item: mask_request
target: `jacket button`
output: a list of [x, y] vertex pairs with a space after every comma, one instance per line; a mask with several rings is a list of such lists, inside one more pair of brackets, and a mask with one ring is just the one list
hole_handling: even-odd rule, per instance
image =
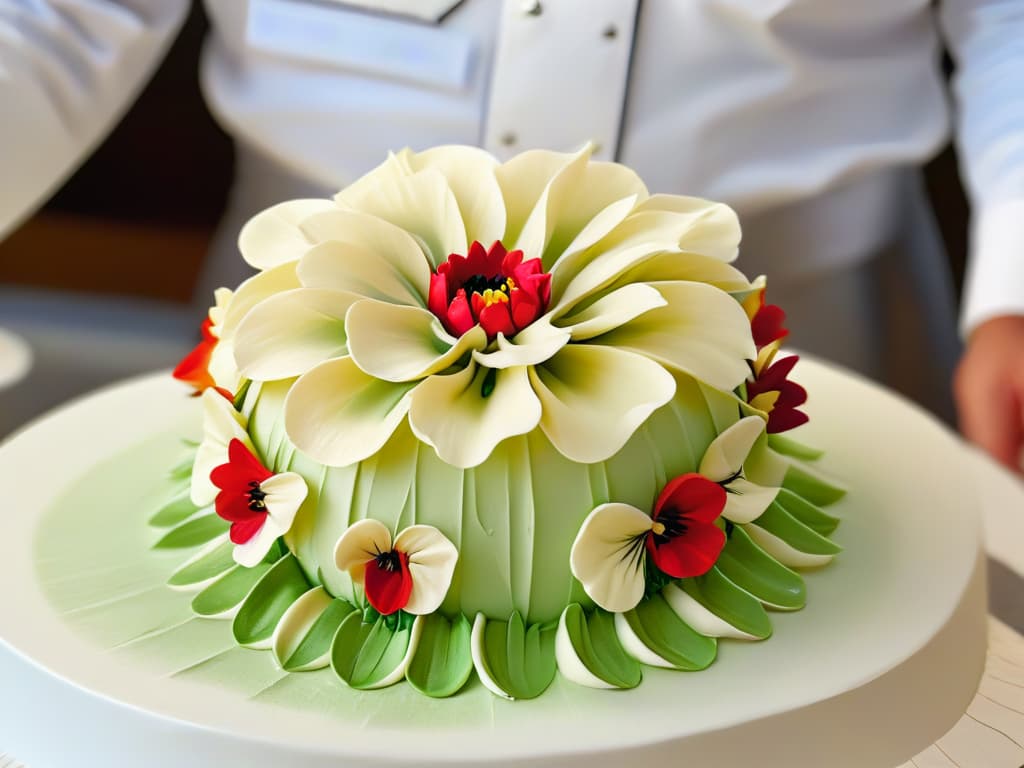
[[502, 145], [510, 147], [515, 145], [518, 141], [518, 136], [514, 133], [509, 131], [502, 134], [499, 139]]
[[540, 16], [543, 10], [541, 3], [537, 0], [523, 0], [521, 7], [523, 14], [531, 16]]

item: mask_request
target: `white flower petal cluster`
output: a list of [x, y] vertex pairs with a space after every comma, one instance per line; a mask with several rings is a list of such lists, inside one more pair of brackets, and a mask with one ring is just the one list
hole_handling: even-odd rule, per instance
[[[649, 194], [637, 176], [623, 165], [590, 161], [590, 147], [572, 155], [532, 150], [501, 164], [484, 151], [467, 147], [442, 147], [419, 153], [402, 151], [330, 200], [303, 200], [280, 204], [258, 215], [243, 228], [239, 243], [245, 260], [262, 271], [239, 288], [223, 320], [222, 338], [230, 338], [240, 374], [257, 382], [297, 377], [285, 404], [285, 427], [292, 442], [314, 460], [340, 467], [374, 455], [403, 421], [446, 462], [464, 468], [482, 463], [502, 440], [540, 428], [563, 455], [578, 462], [601, 462], [617, 452], [653, 411], [673, 398], [676, 374], [687, 374], [721, 390], [732, 390], [746, 378], [755, 352], [747, 316], [729, 292], [750, 291], [750, 282], [731, 265], [741, 236], [736, 216], [728, 207], [694, 198]], [[542, 315], [510, 337], [490, 338], [479, 324], [456, 339], [428, 307], [432, 276], [451, 254], [465, 255], [474, 241], [486, 247], [496, 241], [540, 263], [550, 277], [550, 299]]]

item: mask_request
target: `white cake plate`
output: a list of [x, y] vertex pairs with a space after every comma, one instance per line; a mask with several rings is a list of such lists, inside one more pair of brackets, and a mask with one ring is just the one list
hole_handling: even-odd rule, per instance
[[[866, 768], [900, 764], [931, 744], [959, 719], [974, 694], [985, 660], [986, 613], [977, 499], [961, 465], [962, 447], [951, 433], [906, 402], [861, 380], [805, 359], [796, 372], [811, 393], [811, 422], [797, 437], [829, 449], [823, 466], [853, 489], [833, 510], [844, 519], [834, 538], [846, 549], [829, 568], [806, 574], [809, 604], [801, 612], [772, 614], [775, 635], [762, 643], [722, 641], [717, 662], [699, 674], [646, 669], [643, 683], [633, 691], [592, 691], [558, 679], [546, 693], [533, 701], [505, 702], [474, 684], [447, 701], [426, 699], [404, 684], [379, 692], [352, 692], [327, 673], [314, 678], [275, 672], [266, 652], [232, 648], [224, 663], [240, 684], [215, 684], [100, 644], [81, 630], [72, 612], [52, 604], [39, 574], [49, 565], [39, 523], [65, 490], [108, 458], [195, 421], [197, 408], [168, 377], [146, 377], [109, 389], [54, 412], [0, 448], [0, 485], [6, 498], [0, 513], [0, 682], [0, 745], [31, 766], [231, 767], [424, 766], [458, 765], [519, 766], [722, 766]], [[249, 677], [269, 676], [272, 691], [292, 691], [291, 699], [253, 691]], [[229, 632], [227, 623], [195, 622], [203, 632]], [[77, 521], [87, 531], [91, 512], [84, 499]], [[109, 561], [110, 579], [131, 577]]]

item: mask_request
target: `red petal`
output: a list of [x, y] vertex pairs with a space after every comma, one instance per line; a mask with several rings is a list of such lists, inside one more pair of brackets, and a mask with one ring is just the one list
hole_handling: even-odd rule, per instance
[[[522, 250], [516, 249], [503, 255], [501, 263], [501, 270], [503, 275], [516, 277], [517, 272], [521, 269], [522, 260], [524, 255]], [[504, 251], [504, 247], [499, 241], [492, 245], [492, 251], [499, 245]], [[532, 261], [540, 261], [536, 259]]]
[[259, 532], [265, 521], [267, 514], [263, 513], [254, 518], [233, 523], [230, 529], [229, 536], [231, 541], [236, 544], [244, 544], [253, 538]]
[[762, 373], [758, 380], [758, 384], [763, 388], [762, 391], [779, 390], [798, 361], [800, 356], [795, 355], [781, 358], [774, 362], [766, 369]]
[[516, 329], [521, 330], [530, 324], [540, 315], [541, 309], [538, 300], [526, 291], [516, 288], [511, 291], [510, 298], [511, 318]]
[[200, 329], [201, 336], [205, 340], [214, 342], [218, 341], [218, 337], [212, 333], [213, 321], [208, 315], [201, 324]]
[[779, 397], [776, 402], [774, 407], [777, 408], [789, 409], [797, 407], [803, 404], [807, 401], [807, 391], [800, 385], [791, 381], [784, 381], [779, 391]]
[[504, 302], [496, 302], [484, 308], [479, 315], [479, 322], [486, 332], [489, 338], [493, 339], [500, 331], [507, 337], [514, 335], [516, 328], [513, 323], [508, 304]]
[[429, 310], [436, 316], [443, 321], [445, 317], [448, 305], [448, 285], [447, 276], [439, 271], [439, 273], [432, 274], [430, 280], [428, 303]]
[[243, 490], [223, 490], [219, 492], [215, 500], [215, 508], [218, 516], [231, 522], [243, 522], [254, 518], [262, 520], [268, 512], [249, 509], [248, 486]]
[[465, 290], [460, 288], [449, 305], [446, 312], [447, 321], [446, 326], [453, 335], [460, 336], [468, 331], [476, 324], [466, 297]]
[[364, 578], [364, 584], [366, 596], [371, 605], [381, 614], [388, 615], [400, 610], [408, 603], [412, 588], [412, 579], [408, 567], [408, 556], [404, 553], [396, 552], [400, 566], [399, 570], [390, 570], [380, 567], [375, 559], [367, 562]]
[[726, 537], [723, 530], [712, 524], [692, 520], [688, 522], [686, 532], [658, 545], [653, 534], [648, 535], [646, 543], [647, 549], [654, 563], [661, 571], [675, 578], [688, 578], [706, 574], [717, 560], [726, 542]]
[[214, 337], [202, 341], [187, 355], [178, 363], [173, 372], [173, 377], [188, 384], [201, 391], [214, 385], [214, 381], [208, 371], [209, 361], [217, 341]]
[[779, 339], [785, 338], [790, 332], [783, 325], [786, 316], [784, 311], [777, 305], [762, 304], [751, 321], [752, 334], [756, 345], [758, 349]]
[[461, 275], [458, 284], [460, 284], [473, 275], [484, 275], [489, 277], [497, 274], [500, 267], [500, 257], [496, 264], [494, 264], [488, 253], [479, 241], [474, 241], [469, 248], [465, 262], [465, 273]]
[[766, 429], [768, 433], [775, 434], [789, 430], [799, 426], [809, 421], [809, 417], [803, 412], [794, 409], [780, 408], [776, 407], [769, 413], [769, 417]]
[[689, 521], [696, 521], [709, 523], [716, 519], [724, 508], [726, 501], [726, 493], [722, 486], [697, 473], [687, 473], [671, 480], [663, 489], [654, 506], [653, 519], [657, 520], [663, 509], [672, 509]]
[[249, 476], [249, 480], [255, 480], [260, 483], [274, 474], [263, 465], [241, 440], [234, 438], [230, 442], [228, 448], [229, 461], [245, 471]]

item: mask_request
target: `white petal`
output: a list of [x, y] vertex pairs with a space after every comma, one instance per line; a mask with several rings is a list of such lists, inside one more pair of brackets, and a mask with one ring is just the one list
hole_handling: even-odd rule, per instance
[[391, 382], [416, 381], [449, 368], [472, 350], [480, 350], [487, 346], [487, 334], [478, 324], [457, 339], [450, 336], [432, 313], [419, 307], [403, 306], [376, 301], [364, 300], [354, 304], [349, 311], [346, 319], [349, 352], [354, 362], [369, 375]]
[[193, 465], [191, 484], [191, 500], [198, 508], [213, 504], [220, 489], [210, 481], [210, 474], [216, 467], [228, 462], [228, 445], [232, 439], [240, 439], [251, 451], [255, 452], [247, 431], [247, 421], [243, 415], [239, 413], [227, 399], [213, 389], [206, 389], [201, 396], [203, 415], [203, 438], [197, 450]]
[[301, 199], [281, 203], [261, 212], [248, 221], [240, 231], [238, 245], [245, 261], [257, 269], [265, 270], [297, 259], [313, 244], [298, 226], [302, 220], [317, 212], [334, 209], [335, 205], [330, 200], [312, 199]]
[[645, 588], [645, 568], [646, 552], [642, 537], [652, 528], [652, 519], [648, 514], [628, 504], [606, 503], [595, 508], [584, 521], [573, 544], [570, 554], [570, 565], [572, 573], [581, 583], [585, 591], [597, 605], [611, 612], [623, 612], [633, 609], [642, 599]]
[[755, 523], [744, 525], [743, 529], [757, 545], [772, 557], [785, 566], [792, 568], [807, 568], [824, 566], [831, 562], [834, 556], [829, 554], [812, 554], [803, 552], [793, 547], [789, 543], [772, 533], [760, 527]]
[[616, 689], [616, 686], [607, 682], [593, 674], [579, 656], [574, 647], [567, 628], [565, 618], [566, 611], [562, 612], [556, 632], [555, 647], [556, 662], [559, 673], [567, 679], [576, 684], [592, 688], [606, 690]]
[[414, 155], [409, 159], [413, 170], [419, 170], [429, 167], [437, 170], [445, 176], [459, 206], [469, 242], [476, 240], [487, 246], [504, 236], [506, 221], [506, 213], [501, 191], [495, 173], [498, 163], [494, 157], [487, 152], [478, 148], [466, 146], [439, 146]]
[[345, 466], [369, 457], [378, 451], [390, 437], [407, 413], [413, 384], [396, 384], [375, 379], [361, 371], [349, 357], [323, 362], [299, 378], [292, 387], [285, 401], [285, 424], [287, 435], [297, 448], [314, 460], [329, 466]]
[[233, 551], [233, 559], [240, 565], [248, 568], [255, 567], [265, 558], [279, 537], [285, 533], [269, 516], [254, 536], [248, 541], [242, 544], [236, 545]]
[[356, 522], [347, 528], [337, 541], [334, 552], [335, 564], [339, 570], [348, 572], [355, 583], [363, 584], [366, 564], [375, 559], [377, 554], [389, 552], [393, 549], [390, 530], [382, 523], [373, 519], [365, 519]]
[[430, 614], [439, 608], [449, 589], [458, 557], [457, 549], [437, 528], [425, 525], [414, 525], [401, 531], [395, 539], [394, 549], [407, 554], [409, 558], [409, 568], [412, 579], [412, 590], [407, 604], [403, 607], [406, 612], [416, 615]]
[[208, 371], [216, 386], [220, 387], [232, 393], [237, 393], [241, 378], [234, 356], [234, 345], [232, 339], [220, 339], [213, 348], [207, 367]]
[[556, 352], [568, 343], [571, 337], [567, 331], [551, 325], [549, 315], [538, 319], [518, 333], [510, 340], [499, 333], [496, 339], [497, 350], [489, 352], [474, 351], [473, 358], [481, 365], [492, 368], [502, 368], [535, 365], [550, 359]]
[[467, 254], [466, 232], [457, 201], [445, 178], [439, 171], [427, 169], [408, 176], [382, 176], [377, 183], [355, 192], [351, 187], [344, 192], [344, 201], [354, 209], [379, 217], [406, 231], [418, 241], [428, 254], [434, 267], [444, 262], [451, 253]]
[[706, 255], [724, 261], [732, 261], [736, 257], [741, 236], [740, 224], [735, 211], [725, 204], [694, 197], [658, 194], [652, 196], [636, 207], [638, 212], [663, 213], [659, 220], [670, 228], [680, 250]]
[[618, 451], [654, 410], [668, 402], [675, 392], [675, 379], [661, 365], [642, 356], [599, 345], [574, 344], [565, 346], [553, 359], [530, 370], [530, 381], [542, 406], [541, 427], [558, 451], [573, 461], [591, 463], [608, 459]]
[[494, 678], [487, 663], [487, 656], [484, 647], [485, 632], [487, 620], [483, 613], [476, 613], [471, 633], [471, 655], [474, 667], [482, 684], [495, 695], [509, 700], [513, 700], [512, 696], [502, 689]]
[[739, 420], [723, 431], [713, 440], [706, 450], [698, 470], [702, 475], [715, 482], [720, 482], [739, 472], [754, 445], [765, 429], [765, 423], [759, 416], [749, 416]]
[[709, 637], [721, 637], [748, 640], [757, 640], [757, 637], [736, 628], [713, 613], [675, 584], [668, 584], [663, 589], [661, 594], [678, 617], [699, 633]]
[[657, 289], [639, 283], [625, 286], [600, 298], [578, 313], [562, 318], [559, 322], [559, 327], [569, 331], [574, 341], [586, 340], [605, 333], [626, 323], [654, 308], [665, 306], [667, 302]]
[[605, 237], [620, 224], [633, 210], [641, 198], [640, 194], [635, 193], [610, 203], [590, 219], [574, 238], [552, 266], [552, 273], [557, 269], [566, 269], [570, 260]]
[[731, 391], [749, 375], [747, 360], [756, 356], [748, 318], [739, 304], [729, 295], [713, 287], [699, 283], [663, 283], [657, 288], [668, 302], [666, 306], [651, 310], [635, 320], [600, 337], [600, 343], [634, 351], [689, 374], [719, 390]]
[[[284, 612], [274, 631], [271, 645], [279, 664], [286, 662], [299, 647], [310, 631], [333, 601], [333, 597], [321, 586], [316, 586], [307, 591]], [[329, 651], [325, 650], [321, 656], [300, 667], [293, 667], [291, 671], [307, 671], [326, 667], [329, 663]]]
[[656, 253], [640, 262], [625, 272], [616, 280], [616, 284], [626, 284], [640, 282], [652, 283], [656, 285], [667, 281], [686, 281], [707, 283], [727, 292], [746, 292], [751, 290], [751, 285], [744, 274], [730, 264], [711, 257], [700, 254], [674, 251]]
[[[481, 464], [502, 440], [515, 435], [524, 434], [535, 428], [541, 416], [541, 406], [529, 383], [526, 368], [488, 369], [473, 363], [464, 370], [447, 376], [433, 376], [425, 380], [413, 391], [409, 417], [412, 430], [420, 440], [434, 447], [441, 460], [463, 469]], [[494, 377], [493, 389], [488, 397], [481, 395], [485, 380], [489, 375]]]
[[226, 310], [218, 333], [222, 341], [232, 338], [238, 326], [250, 310], [256, 305], [272, 295], [301, 287], [296, 271], [296, 262], [289, 262], [257, 274], [244, 281], [235, 292], [230, 304]]
[[[529, 150], [513, 157], [497, 168], [496, 173], [506, 210], [506, 229], [502, 240], [505, 244], [516, 242], [526, 223], [552, 178], [568, 165], [577, 159], [580, 153], [572, 154], [555, 152], [547, 150]], [[527, 254], [525, 258], [532, 258], [541, 254]]]
[[304, 285], [357, 293], [364, 296], [402, 304], [426, 305], [431, 270], [427, 257], [412, 236], [398, 227], [380, 218], [356, 211], [336, 210], [308, 217], [302, 225], [307, 234], [319, 244], [304, 255], [298, 266], [298, 274]]
[[654, 240], [648, 240], [625, 247], [617, 247], [601, 253], [579, 269], [576, 274], [568, 276], [569, 269], [552, 276], [552, 301], [551, 312], [556, 318], [569, 313], [575, 305], [596, 292], [613, 284], [626, 272], [665, 249], [666, 243]]
[[651, 666], [676, 670], [677, 666], [649, 648], [632, 628], [623, 613], [614, 613], [614, 625], [617, 637], [625, 652], [641, 663]]
[[303, 477], [294, 472], [276, 474], [260, 483], [260, 487], [266, 495], [265, 503], [268, 514], [283, 534], [290, 530], [295, 517], [298, 511], [308, 494], [308, 487]]
[[721, 515], [731, 521], [738, 524], [748, 523], [758, 518], [774, 500], [778, 493], [779, 488], [757, 485], [744, 478], [737, 478], [726, 486], [726, 504]]
[[234, 338], [235, 359], [243, 376], [260, 381], [271, 381], [301, 375], [322, 361], [346, 355], [345, 315], [350, 306], [361, 299], [359, 295], [318, 289], [300, 288], [270, 297], [254, 307], [238, 327]]

